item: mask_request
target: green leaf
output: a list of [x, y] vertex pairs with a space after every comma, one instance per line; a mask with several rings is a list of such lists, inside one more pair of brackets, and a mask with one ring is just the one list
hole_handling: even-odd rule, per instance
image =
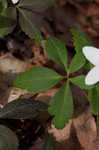
[[13, 132], [8, 128], [2, 125], [0, 125], [0, 150], [18, 150], [18, 146], [19, 146], [17, 137], [16, 136], [14, 133], [15, 132]]
[[32, 69], [28, 71], [23, 73], [18, 77], [17, 78], [14, 82], [14, 85], [19, 88], [24, 89], [26, 89], [31, 92], [39, 93], [49, 89], [50, 88], [56, 85], [59, 81], [63, 79], [63, 77], [57, 73], [50, 69], [43, 67], [33, 67]]
[[86, 61], [84, 56], [80, 53], [79, 53], [75, 54], [75, 56], [73, 58], [69, 67], [69, 72], [68, 70], [69, 74], [70, 74], [77, 71], [78, 70], [82, 67], [83, 67]]
[[2, 2], [0, 4], [1, 4], [0, 7], [0, 14], [2, 14], [5, 10], [7, 7], [7, 0], [2, 0]]
[[28, 11], [24, 9], [18, 8], [19, 12], [19, 21], [21, 28], [31, 39], [35, 39], [36, 40], [38, 44], [40, 44], [42, 40], [42, 38], [40, 30], [37, 28], [36, 24], [34, 24], [34, 21], [37, 20], [37, 16], [36, 16], [30, 11]]
[[84, 66], [84, 69], [89, 70], [93, 68], [94, 66], [95, 65], [91, 64], [87, 59], [86, 62]]
[[54, 115], [54, 120], [53, 118], [52, 122], [55, 126], [56, 128], [61, 129], [65, 127], [65, 126], [72, 117], [73, 112], [73, 108], [72, 95], [70, 87], [68, 81], [63, 87], [59, 89], [59, 90], [52, 99], [49, 105], [48, 112], [52, 115]]
[[88, 97], [90, 101], [90, 103], [92, 110], [95, 115], [99, 114], [99, 86], [97, 86], [94, 88], [89, 90]]
[[72, 29], [73, 39], [74, 37], [74, 43], [75, 49], [77, 53], [82, 52], [82, 48], [85, 46], [92, 46], [92, 42], [91, 41], [88, 37], [84, 32], [81, 32], [77, 30]]
[[27, 9], [31, 9], [34, 13], [39, 13], [43, 12], [47, 9], [54, 4], [55, 0], [27, 0], [29, 1], [25, 0], [21, 0], [18, 5], [21, 9], [22, 7]]
[[64, 67], [67, 71], [67, 52], [64, 42], [54, 37], [50, 38], [46, 41], [46, 51], [49, 57], [50, 57], [57, 63], [64, 66]]
[[[12, 19], [12, 20], [16, 20], [16, 8], [13, 8], [12, 7], [5, 9], [5, 10], [2, 15], [5, 15], [3, 16], [8, 17]], [[0, 28], [0, 38], [2, 38], [9, 33], [11, 33], [15, 27], [17, 25], [15, 24], [12, 25], [8, 27]]]
[[15, 100], [5, 105], [3, 109], [0, 110], [0, 118], [5, 119], [22, 119], [33, 118], [37, 116], [39, 112], [40, 111], [47, 110], [48, 106], [46, 104], [39, 101], [35, 101], [31, 99], [19, 99]]
[[3, 28], [8, 27], [14, 24], [14, 20], [13, 20], [9, 17], [8, 17], [1, 15], [0, 16], [0, 28]]
[[85, 84], [85, 76], [84, 75], [80, 75], [69, 79], [71, 82], [82, 89], [90, 89], [94, 87], [95, 86], [89, 86]]
[[29, 37], [36, 40], [38, 44], [41, 44], [42, 38], [40, 30], [42, 26], [43, 27], [45, 24], [45, 20], [44, 18], [46, 13], [44, 12], [50, 7], [51, 7], [54, 2], [54, 0], [27, 0], [29, 1], [25, 0], [21, 0], [18, 5], [19, 15], [19, 22], [22, 29]]
[[74, 72], [81, 68], [85, 64], [86, 60], [82, 52], [82, 48], [85, 46], [92, 46], [92, 43], [88, 36], [83, 32], [81, 32], [77, 30], [72, 29], [71, 31], [72, 31], [73, 36], [74, 40], [74, 44], [76, 52], [77, 53], [74, 57], [70, 66], [70, 73]]
[[45, 143], [42, 149], [43, 150], [53, 150], [52, 143], [51, 145], [51, 140], [49, 135], [47, 135], [47, 138]]

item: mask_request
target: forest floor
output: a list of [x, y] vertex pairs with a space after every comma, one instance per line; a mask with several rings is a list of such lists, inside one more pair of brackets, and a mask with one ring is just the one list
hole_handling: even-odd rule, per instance
[[[50, 122], [51, 121], [51, 117], [47, 112], [43, 112], [34, 119], [22, 120], [4, 120], [0, 119], [0, 124], [5, 124], [9, 127], [15, 131], [19, 138], [20, 142], [22, 146], [21, 146], [20, 150], [41, 150], [42, 147], [45, 141], [45, 136], [47, 132], [51, 135], [51, 139], [53, 144], [54, 150], [98, 150], [99, 143], [96, 143], [95, 141], [97, 134], [97, 129], [95, 119], [93, 115], [87, 98], [82, 94], [80, 89], [76, 86], [72, 86], [72, 93], [73, 91], [75, 109], [74, 116], [69, 122], [64, 129], [60, 130], [56, 129]], [[0, 105], [1, 107], [9, 102], [19, 98], [32, 98], [36, 100], [40, 100], [48, 104], [50, 100], [57, 91], [59, 87], [57, 86], [45, 92], [38, 94], [35, 97], [33, 94], [23, 90], [13, 87], [13, 81], [16, 77], [18, 75], [23, 72], [28, 70], [34, 66], [46, 66], [53, 69], [58, 70], [62, 73], [65, 72], [47, 56], [44, 50], [44, 45], [38, 47], [34, 41], [29, 39], [23, 32], [12, 31], [14, 32], [1, 39], [0, 40]], [[73, 28], [83, 32], [87, 33], [93, 42], [93, 46], [99, 47], [99, 0], [57, 0], [56, 4], [49, 10], [50, 14], [48, 18], [50, 25], [51, 31], [47, 32], [45, 28], [41, 29], [45, 39], [49, 36], [55, 36], [60, 39], [64, 41], [68, 49], [68, 53], [70, 61], [75, 52], [73, 45], [73, 40], [72, 35], [70, 31]], [[21, 129], [19, 134], [18, 129]], [[84, 72], [81, 69], [80, 72]], [[23, 140], [23, 134], [25, 138]], [[27, 133], [32, 132], [29, 134]]]

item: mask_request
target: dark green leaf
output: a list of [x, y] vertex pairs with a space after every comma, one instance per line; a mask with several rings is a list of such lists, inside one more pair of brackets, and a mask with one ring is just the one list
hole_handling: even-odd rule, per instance
[[94, 88], [89, 90], [89, 95], [88, 95], [90, 102], [91, 107], [93, 112], [95, 115], [99, 114], [99, 86], [97, 86]]
[[[16, 20], [16, 9], [11, 7], [6, 9], [5, 10], [2, 15], [5, 15], [3, 16], [8, 17], [12, 19], [12, 20]], [[6, 34], [7, 36], [7, 34], [12, 32], [16, 25], [17, 24], [14, 24], [9, 27], [1, 28], [0, 29], [0, 38], [4, 37]]]
[[69, 79], [72, 83], [76, 85], [82, 89], [90, 89], [94, 87], [95, 86], [89, 86], [85, 84], [85, 76], [84, 75], [80, 75]]
[[67, 52], [64, 42], [54, 37], [50, 38], [46, 41], [46, 51], [49, 57], [50, 57], [57, 63], [64, 66], [64, 67], [67, 71]]
[[27, 9], [31, 9], [34, 13], [39, 13], [43, 12], [51, 6], [52, 6], [55, 1], [56, 0], [21, 0], [18, 6], [22, 8], [22, 7]]
[[0, 28], [3, 28], [8, 27], [14, 24], [14, 20], [11, 19], [11, 18], [4, 16], [0, 15]]
[[69, 74], [70, 74], [77, 71], [78, 70], [82, 67], [83, 67], [86, 61], [84, 56], [80, 53], [76, 53], [78, 54], [75, 54], [74, 58], [73, 58], [69, 67]]
[[51, 140], [49, 135], [47, 135], [47, 138], [45, 143], [42, 149], [43, 150], [53, 150], [52, 143], [51, 145]]
[[13, 132], [8, 128], [2, 125], [0, 125], [0, 150], [18, 150], [18, 144], [19, 146], [18, 141], [18, 140], [15, 134], [13, 133], [15, 132]]
[[74, 30], [73, 28], [72, 32], [74, 40], [74, 43], [75, 49], [77, 53], [82, 52], [82, 48], [85, 46], [92, 46], [92, 42], [91, 41], [86, 34], [77, 30]]
[[42, 37], [40, 31], [41, 27], [45, 26], [45, 19], [44, 19], [46, 12], [45, 14], [46, 9], [48, 9], [54, 2], [54, 0], [27, 0], [29, 1], [25, 0], [21, 0], [18, 5], [20, 25], [22, 29], [30, 38], [35, 39], [38, 43], [39, 44], [41, 43], [42, 39]]
[[73, 108], [72, 95], [70, 87], [68, 81], [55, 95], [52, 99], [49, 105], [48, 112], [52, 115], [54, 115], [54, 118], [52, 122], [55, 126], [56, 128], [61, 129], [65, 127], [66, 123], [68, 123], [69, 119], [73, 118], [72, 117], [73, 112]]
[[40, 31], [37, 27], [38, 25], [36, 27], [36, 24], [39, 24], [39, 20], [37, 23], [38, 17], [39, 16], [37, 16], [30, 11], [28, 11], [24, 9], [18, 8], [19, 12], [19, 21], [21, 28], [31, 39], [35, 39], [36, 40], [38, 44], [40, 44], [42, 40], [42, 37]]
[[23, 73], [18, 77], [17, 78], [14, 82], [14, 85], [19, 88], [24, 89], [26, 89], [31, 92], [39, 93], [43, 91], [47, 90], [52, 87], [56, 85], [59, 81], [63, 79], [63, 77], [57, 73], [50, 69], [43, 67], [33, 67], [32, 69], [28, 71]]
[[4, 108], [0, 110], [0, 118], [5, 119], [24, 119], [36, 117], [38, 115], [39, 111], [46, 110], [47, 110], [47, 106], [46, 104], [39, 101], [35, 101], [31, 99], [25, 99], [19, 100], [20, 99], [16, 100], [15, 100], [5, 105]]

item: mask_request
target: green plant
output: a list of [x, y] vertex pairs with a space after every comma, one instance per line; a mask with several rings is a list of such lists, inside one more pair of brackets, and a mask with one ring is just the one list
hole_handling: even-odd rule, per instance
[[[53, 61], [61, 66], [65, 71], [65, 75], [62, 75], [49, 68], [38, 66], [39, 67], [34, 67], [30, 70], [21, 74], [14, 82], [14, 86], [19, 87], [17, 88], [25, 89], [29, 91], [34, 93], [38, 93], [42, 92], [51, 88], [60, 82], [64, 83], [57, 92], [52, 99], [49, 104], [49, 106], [39, 101], [33, 101], [32, 99], [16, 100], [15, 101], [5, 105], [3, 109], [0, 109], [0, 119], [21, 119], [32, 118], [38, 115], [39, 111], [47, 110], [53, 117], [52, 123], [54, 124], [56, 128], [60, 129], [64, 128], [68, 121], [72, 118], [74, 110], [73, 103], [73, 97], [71, 87], [71, 83], [77, 86], [82, 89], [88, 90], [88, 96], [93, 113], [97, 116], [97, 122], [99, 125], [99, 103], [98, 99], [99, 95], [99, 85], [97, 84], [93, 86], [89, 86], [85, 84], [85, 75], [81, 74], [82, 75], [77, 75], [77, 71], [82, 67], [88, 70], [93, 66], [85, 58], [82, 52], [82, 48], [85, 46], [92, 46], [92, 43], [87, 36], [83, 33], [76, 30], [72, 30], [72, 34], [74, 39], [75, 54], [69, 65], [68, 62], [68, 54], [67, 49], [64, 42], [54, 37], [52, 37], [46, 40], [45, 50], [47, 54]], [[32, 39], [35, 39], [39, 45], [43, 39], [41, 35], [40, 29], [44, 22], [44, 13], [48, 7], [52, 6], [55, 0], [19, 0], [18, 3], [11, 3], [14, 1], [8, 0], [3, 0], [0, 7], [0, 36], [1, 38], [8, 34], [12, 32], [16, 26], [16, 25], [20, 25], [21, 29]], [[0, 144], [1, 142], [0, 148], [3, 150], [12, 150], [12, 144], [14, 144], [13, 150], [17, 150], [18, 146], [18, 140], [15, 134], [11, 130], [4, 126], [0, 126], [0, 131], [1, 135]], [[49, 135], [45, 144], [43, 149], [53, 150], [52, 149]], [[74, 76], [75, 71], [76, 75]]]
[[[0, 109], [0, 119], [23, 119], [34, 118], [42, 111], [47, 110], [48, 106], [45, 104], [39, 101], [35, 101], [31, 99], [16, 99], [16, 100], [11, 102], [11, 103], [6, 104], [3, 109]], [[5, 150], [17, 150], [19, 145], [19, 141], [17, 137], [13, 131], [7, 127], [3, 125], [0, 125], [0, 149]], [[49, 142], [49, 139], [48, 140]]]
[[[34, 67], [30, 70], [21, 74], [14, 82], [14, 85], [19, 88], [24, 89], [26, 89], [31, 92], [38, 93], [45, 91], [54, 86], [59, 82], [63, 80], [64, 80], [64, 84], [54, 96], [49, 104], [48, 111], [50, 114], [54, 116], [54, 117], [52, 121], [56, 128], [60, 129], [65, 127], [66, 123], [68, 123], [69, 119], [71, 119], [73, 114], [73, 103], [72, 92], [70, 87], [70, 83], [74, 84], [82, 89], [87, 89], [90, 91], [94, 89], [96, 87], [92, 86], [89, 86], [85, 84], [85, 75], [80, 75], [73, 77], [71, 75], [82, 67], [84, 67], [86, 63], [89, 64], [89, 62], [87, 62], [82, 52], [82, 48], [87, 45], [92, 45], [91, 41], [88, 38], [84, 33], [74, 30], [72, 30], [72, 32], [74, 39], [74, 44], [76, 53], [72, 60], [70, 64], [68, 66], [68, 61], [67, 50], [64, 43], [58, 39], [54, 37], [49, 38], [46, 42], [45, 50], [49, 57], [51, 57], [53, 61], [54, 61], [62, 67], [63, 67], [66, 72], [66, 75], [63, 76], [50, 69], [43, 67]], [[92, 97], [91, 95], [91, 97], [90, 100]], [[91, 104], [93, 107], [92, 103]]]
[[13, 4], [13, 1], [9, 0], [4, 0], [1, 2], [0, 11], [0, 38], [4, 37], [4, 36], [13, 31], [17, 24], [18, 25], [20, 26], [22, 31], [26, 33], [31, 39], [35, 39], [36, 40], [38, 44], [40, 44], [42, 40], [42, 36], [40, 30], [40, 28], [47, 22], [44, 20], [45, 14], [44, 12], [50, 7], [51, 7], [54, 2], [54, 0], [19, 0], [18, 3]]
[[[45, 11], [50, 7], [51, 7], [54, 2], [54, 0], [4, 0], [0, 1], [0, 38], [2, 38], [12, 32], [16, 27], [17, 26], [19, 27], [20, 25], [20, 29], [32, 39], [35, 39], [38, 44], [40, 44], [42, 40], [42, 37], [40, 29], [43, 26], [47, 23], [44, 18], [45, 18]], [[15, 100], [15, 101], [5, 105], [3, 109], [0, 109], [0, 119], [20, 119], [35, 118], [39, 113], [41, 111], [47, 110], [48, 106], [45, 104], [39, 101], [34, 101], [31, 99], [25, 99], [23, 100]], [[0, 125], [0, 149], [5, 150], [17, 150], [19, 145], [18, 139], [14, 132], [7, 127], [3, 125]], [[43, 149], [49, 148], [49, 150], [53, 148], [52, 147], [50, 141], [50, 137], [48, 136], [47, 140]]]

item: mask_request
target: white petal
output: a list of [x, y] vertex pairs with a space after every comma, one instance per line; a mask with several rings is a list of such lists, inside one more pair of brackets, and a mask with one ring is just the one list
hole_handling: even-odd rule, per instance
[[86, 58], [94, 65], [99, 65], [99, 49], [94, 47], [89, 46], [85, 46], [84, 48], [83, 46], [83, 52]]
[[12, 0], [12, 3], [15, 4], [20, 0]]
[[99, 66], [95, 66], [94, 68], [89, 71], [85, 79], [85, 84], [90, 85], [94, 84], [98, 82], [99, 82]]

